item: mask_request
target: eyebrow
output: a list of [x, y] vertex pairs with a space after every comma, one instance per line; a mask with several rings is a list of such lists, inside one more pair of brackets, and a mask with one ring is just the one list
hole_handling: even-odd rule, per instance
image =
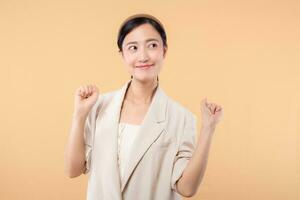
[[[160, 41], [154, 38], [149, 38], [151, 39], [147, 39], [146, 42], [152, 41], [156, 41], [158, 42]], [[133, 42], [129, 42], [124, 46], [128, 46], [130, 44], [136, 44], [139, 42], [135, 41], [131, 41]]]

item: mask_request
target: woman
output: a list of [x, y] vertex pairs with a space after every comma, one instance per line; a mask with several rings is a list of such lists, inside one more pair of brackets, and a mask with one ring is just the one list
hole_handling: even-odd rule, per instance
[[160, 88], [158, 76], [167, 52], [167, 40], [163, 25], [151, 15], [142, 14], [129, 17], [121, 26], [118, 37], [118, 48], [131, 78], [121, 89], [99, 95], [98, 88], [94, 85], [85, 85], [78, 88], [75, 97], [75, 105], [71, 130], [66, 150], [66, 172], [69, 177], [77, 177], [83, 173], [89, 175], [87, 198], [91, 200], [103, 199], [112, 200], [126, 199], [131, 200], [151, 200], [180, 199], [180, 195], [188, 198], [195, 194], [204, 174], [206, 166], [212, 136], [216, 126], [222, 115], [222, 107], [212, 103], [207, 103], [206, 99], [202, 100], [201, 105], [202, 122], [201, 133], [198, 141], [196, 144], [196, 118], [194, 114], [172, 99]]

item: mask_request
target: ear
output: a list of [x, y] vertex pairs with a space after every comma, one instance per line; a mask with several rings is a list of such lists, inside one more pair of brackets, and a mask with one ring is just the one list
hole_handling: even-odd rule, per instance
[[164, 47], [163, 54], [164, 59], [166, 57], [167, 49], [168, 51], [167, 47]]

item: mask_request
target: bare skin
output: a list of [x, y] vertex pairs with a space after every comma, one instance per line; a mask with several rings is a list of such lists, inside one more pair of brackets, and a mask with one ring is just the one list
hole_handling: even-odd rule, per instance
[[[120, 114], [120, 122], [139, 125], [142, 123], [144, 118], [151, 103], [155, 90], [157, 83], [155, 80], [153, 84], [146, 85], [146, 86], [142, 85], [135, 80], [132, 80], [132, 81], [125, 96]], [[148, 93], [144, 92], [148, 90]]]

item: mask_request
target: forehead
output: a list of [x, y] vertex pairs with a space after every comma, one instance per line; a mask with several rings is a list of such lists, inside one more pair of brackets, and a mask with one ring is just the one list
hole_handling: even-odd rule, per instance
[[123, 44], [125, 45], [130, 42], [145, 42], [149, 39], [157, 39], [158, 41], [162, 41], [161, 40], [160, 34], [157, 31], [152, 25], [148, 24], [144, 24], [135, 28], [130, 32], [128, 33], [124, 39], [124, 43]]

